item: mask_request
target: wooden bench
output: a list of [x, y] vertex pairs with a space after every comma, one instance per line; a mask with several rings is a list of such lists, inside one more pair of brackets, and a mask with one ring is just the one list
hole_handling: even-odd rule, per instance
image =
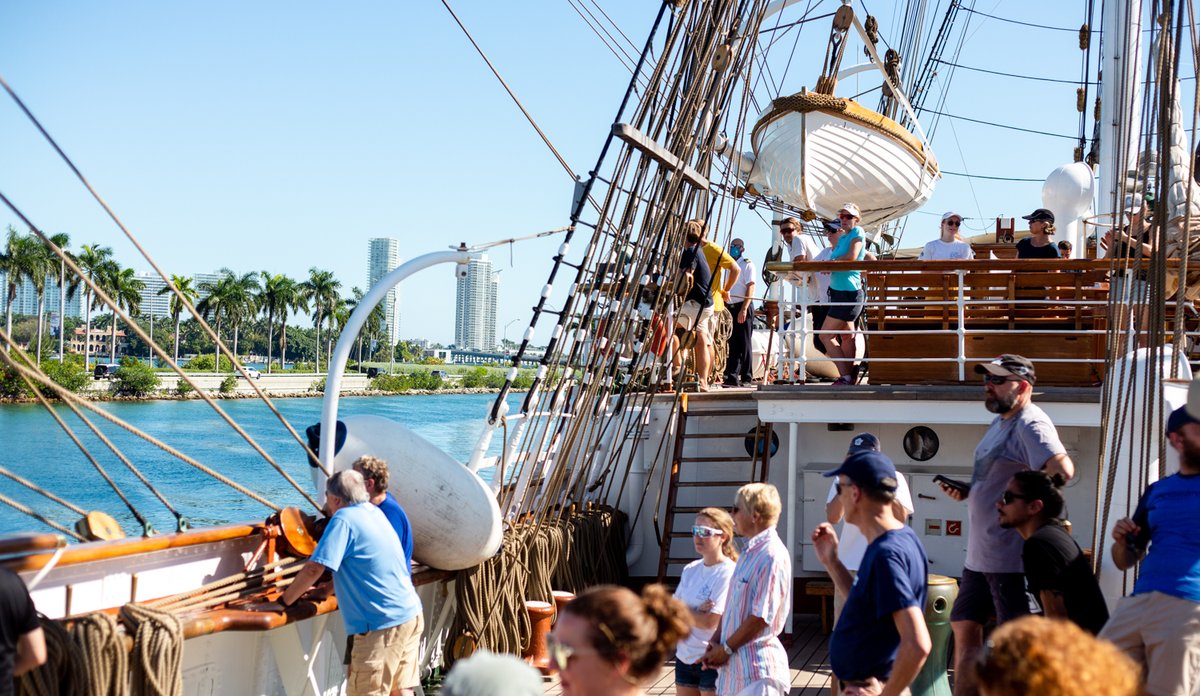
[[826, 635], [830, 634], [832, 630], [834, 585], [833, 581], [811, 580], [805, 584], [805, 595], [820, 597], [820, 616], [822, 633]]

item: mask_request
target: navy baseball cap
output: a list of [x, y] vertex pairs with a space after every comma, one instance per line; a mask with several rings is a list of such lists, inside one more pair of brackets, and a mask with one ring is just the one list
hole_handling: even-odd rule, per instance
[[1169, 415], [1167, 422], [1166, 433], [1169, 434], [1174, 433], [1184, 426], [1190, 423], [1200, 423], [1200, 419], [1196, 418], [1189, 413], [1186, 405], [1178, 408]]
[[873, 450], [865, 450], [853, 453], [846, 458], [840, 467], [824, 473], [826, 477], [844, 475], [857, 485], [867, 488], [891, 491], [895, 491], [898, 486], [896, 469], [891, 459], [881, 452]]
[[881, 451], [881, 447], [879, 439], [874, 435], [868, 432], [863, 432], [853, 436], [846, 456], [864, 451]]

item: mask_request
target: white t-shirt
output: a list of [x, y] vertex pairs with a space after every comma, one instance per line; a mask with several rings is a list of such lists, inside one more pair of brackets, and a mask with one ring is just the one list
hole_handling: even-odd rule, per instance
[[[797, 259], [802, 253], [810, 261], [817, 260], [822, 250], [807, 234], [795, 233], [789, 251], [790, 259]], [[827, 297], [824, 290], [818, 290], [816, 277], [821, 274], [815, 273], [804, 274], [792, 271], [785, 276], [786, 280], [794, 285], [801, 285], [805, 280], [807, 274], [808, 304], [823, 302]], [[828, 274], [825, 281], [828, 281]]]
[[[709, 613], [720, 615], [724, 612], [730, 583], [735, 565], [733, 560], [726, 558], [720, 562], [711, 566], [706, 566], [702, 558], [688, 564], [682, 572], [679, 584], [673, 595], [682, 601], [691, 609], [695, 610], [709, 600], [714, 603]], [[677, 644], [676, 658], [688, 664], [695, 664], [703, 657], [709, 641], [717, 628], [707, 629], [693, 627], [691, 633]]]
[[757, 285], [755, 274], [755, 268], [752, 261], [743, 256], [736, 260], [740, 272], [738, 278], [730, 290], [730, 303], [735, 304], [746, 300], [746, 290], [749, 284], [753, 283]]
[[[819, 291], [816, 301], [819, 303], [824, 303], [828, 301], [828, 291], [831, 278], [831, 272], [827, 271], [818, 271], [813, 274]], [[812, 259], [815, 261], [825, 261], [831, 259], [833, 247], [825, 247]]]
[[938, 238], [927, 243], [919, 256], [919, 260], [965, 260], [974, 258], [974, 253], [969, 243], [962, 241], [945, 242]]
[[[856, 525], [843, 521], [842, 529], [839, 536], [838, 557], [849, 571], [857, 571], [869, 543]], [[904, 475], [898, 472], [896, 498], [906, 510], [909, 516], [913, 515], [915, 511], [907, 482]], [[827, 500], [827, 505], [837, 497], [836, 480], [831, 486]]]
[[813, 260], [820, 248], [812, 238], [807, 234], [795, 232], [789, 250], [789, 260], [793, 260], [799, 258], [802, 254], [809, 260]]

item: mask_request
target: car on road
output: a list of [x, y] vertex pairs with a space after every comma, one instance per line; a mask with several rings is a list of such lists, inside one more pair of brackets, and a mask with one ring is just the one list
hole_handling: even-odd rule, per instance
[[449, 373], [445, 370], [432, 370], [431, 375], [436, 378], [442, 379], [446, 379], [449, 377]]
[[[259, 370], [253, 367], [243, 366], [243, 369], [248, 377], [255, 379], [261, 379], [261, 374]], [[242, 376], [239, 372], [238, 377]]]
[[93, 375], [95, 380], [107, 379], [112, 380], [116, 378], [117, 369], [121, 368], [119, 364], [113, 363], [105, 364], [101, 363], [94, 366]]

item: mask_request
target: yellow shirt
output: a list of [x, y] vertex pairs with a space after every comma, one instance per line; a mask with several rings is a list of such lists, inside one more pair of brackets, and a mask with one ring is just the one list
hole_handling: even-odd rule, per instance
[[710, 269], [712, 278], [711, 287], [714, 313], [719, 313], [724, 307], [724, 300], [720, 291], [723, 287], [723, 275], [720, 270], [728, 271], [736, 266], [736, 261], [719, 245], [711, 241], [705, 241], [703, 248], [703, 252]]

